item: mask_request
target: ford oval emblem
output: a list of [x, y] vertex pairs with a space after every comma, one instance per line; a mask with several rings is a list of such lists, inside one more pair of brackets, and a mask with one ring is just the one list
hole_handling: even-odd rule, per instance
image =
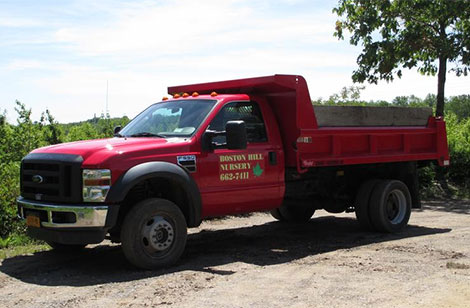
[[39, 184], [43, 183], [44, 180], [42, 176], [40, 175], [33, 175], [32, 177], [32, 181], [35, 183]]

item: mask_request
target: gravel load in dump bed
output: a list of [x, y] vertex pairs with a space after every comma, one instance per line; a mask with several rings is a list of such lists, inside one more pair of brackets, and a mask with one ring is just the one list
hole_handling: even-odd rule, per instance
[[275, 222], [268, 213], [255, 214], [250, 217], [232, 217], [204, 222], [198, 229], [190, 230], [186, 252], [177, 266], [157, 271], [142, 271], [132, 268], [126, 261], [119, 247], [108, 243], [92, 246], [79, 255], [56, 255], [49, 251], [26, 256], [20, 256], [0, 261], [0, 307], [261, 307], [467, 307], [470, 302], [470, 201], [440, 201], [436, 202], [424, 202], [424, 209], [413, 211], [409, 227], [401, 234], [385, 234], [362, 232], [352, 214], [332, 215], [319, 210], [308, 224], [289, 225]]
[[352, 126], [426, 126], [429, 118], [432, 114], [432, 108], [420, 107], [413, 108], [411, 107], [386, 107], [352, 106], [314, 106], [314, 110], [318, 126], [323, 127]]

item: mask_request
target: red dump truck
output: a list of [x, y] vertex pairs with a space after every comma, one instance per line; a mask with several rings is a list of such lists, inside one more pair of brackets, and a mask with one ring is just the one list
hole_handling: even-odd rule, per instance
[[173, 96], [150, 106], [123, 128], [115, 128], [115, 138], [59, 144], [34, 150], [21, 161], [21, 196], [17, 199], [19, 215], [26, 220], [30, 236], [46, 241], [57, 250], [72, 250], [103, 241], [106, 237], [121, 243], [124, 254], [130, 262], [138, 267], [151, 269], [170, 265], [178, 260], [185, 248], [188, 227], [197, 227], [204, 218], [257, 211], [270, 211], [275, 219], [284, 222], [307, 222], [318, 208], [333, 213], [355, 211], [359, 223], [369, 230], [383, 232], [398, 232], [407, 225], [412, 208], [420, 208], [417, 174], [418, 167], [434, 162], [442, 166], [449, 165], [445, 123], [441, 117], [433, 117], [429, 108], [312, 106], [305, 78], [293, 75], [275, 75], [264, 77], [169, 87], [167, 92]]

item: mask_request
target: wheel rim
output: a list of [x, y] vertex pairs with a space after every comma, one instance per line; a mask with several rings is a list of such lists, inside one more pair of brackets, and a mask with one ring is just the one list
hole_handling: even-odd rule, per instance
[[143, 245], [145, 250], [149, 255], [157, 257], [160, 256], [165, 255], [172, 246], [174, 242], [175, 237], [174, 226], [169, 219], [162, 216], [154, 216], [146, 220], [142, 228], [141, 237], [141, 241]]
[[386, 203], [386, 215], [389, 221], [393, 224], [398, 224], [402, 222], [406, 214], [407, 201], [404, 193], [400, 190], [395, 190], [391, 191], [387, 198]]

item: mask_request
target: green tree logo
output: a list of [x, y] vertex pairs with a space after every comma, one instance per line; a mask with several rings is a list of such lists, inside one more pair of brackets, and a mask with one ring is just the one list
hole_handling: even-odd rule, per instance
[[253, 169], [253, 174], [257, 177], [261, 176], [263, 172], [263, 170], [258, 162], [257, 164]]

